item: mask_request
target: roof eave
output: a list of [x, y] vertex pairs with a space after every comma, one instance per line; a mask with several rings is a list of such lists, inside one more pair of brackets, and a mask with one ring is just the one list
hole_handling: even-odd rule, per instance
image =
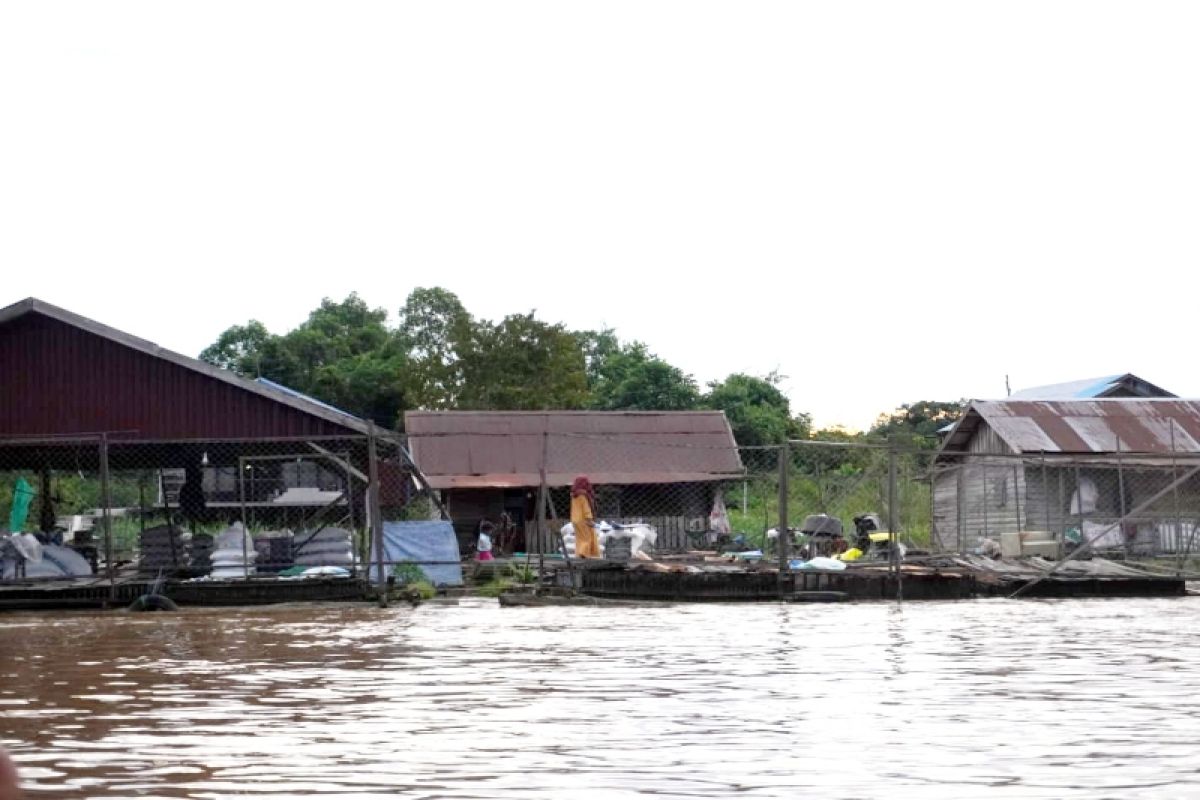
[[30, 313], [37, 313], [121, 345], [249, 391], [318, 418], [361, 434], [370, 433], [369, 423], [354, 417], [340, 414], [306, 402], [297, 397], [241, 377], [232, 372], [200, 360], [171, 351], [156, 344], [58, 307], [35, 298], [28, 298], [0, 310], [0, 325]]

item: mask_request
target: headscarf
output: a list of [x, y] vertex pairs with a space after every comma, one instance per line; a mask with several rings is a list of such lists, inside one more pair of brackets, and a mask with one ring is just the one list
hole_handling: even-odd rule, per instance
[[596, 505], [595, 496], [593, 488], [588, 478], [581, 475], [574, 480], [571, 491], [572, 498], [582, 495], [587, 497], [594, 512]]

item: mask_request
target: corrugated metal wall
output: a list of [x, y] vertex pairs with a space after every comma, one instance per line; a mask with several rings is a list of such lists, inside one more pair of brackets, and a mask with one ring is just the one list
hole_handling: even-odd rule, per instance
[[134, 349], [36, 313], [29, 313], [0, 326], [0, 436], [53, 435], [111, 432], [130, 439], [245, 439], [346, 434], [346, 429], [261, 395]]

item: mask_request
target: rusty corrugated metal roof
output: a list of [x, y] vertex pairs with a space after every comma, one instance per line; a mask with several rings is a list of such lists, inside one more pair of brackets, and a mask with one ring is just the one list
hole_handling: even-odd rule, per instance
[[1112, 398], [1107, 399], [1056, 401], [1003, 400], [974, 402], [946, 439], [941, 452], [948, 454], [964, 452], [981, 424], [985, 423], [1016, 453], [1138, 453], [1149, 454], [1200, 453], [1200, 400]]
[[576, 475], [587, 475], [595, 484], [621, 484], [695, 482], [714, 480], [742, 474], [743, 469], [735, 440], [723, 412], [613, 412], [557, 411], [549, 412], [407, 412], [404, 418], [414, 460], [436, 489], [537, 486], [544, 460], [549, 485], [569, 485]]
[[295, 393], [242, 378], [231, 372], [159, 347], [152, 343], [36, 299], [30, 298], [0, 310], [0, 363], [5, 368], [0, 387], [0, 436], [51, 435], [116, 432], [141, 440], [208, 438], [267, 438], [310, 435], [341, 435], [367, 432], [366, 422]]

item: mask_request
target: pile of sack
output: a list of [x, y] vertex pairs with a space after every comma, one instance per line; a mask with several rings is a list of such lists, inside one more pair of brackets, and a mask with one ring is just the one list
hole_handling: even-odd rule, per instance
[[186, 564], [188, 560], [186, 549], [187, 538], [182, 530], [177, 526], [164, 524], [144, 529], [139, 536], [139, 568], [141, 572], [155, 573], [159, 571], [171, 572]]
[[214, 546], [214, 537], [209, 534], [193, 534], [190, 541], [190, 545], [188, 549], [189, 563], [193, 569], [206, 572], [211, 569]]
[[[613, 545], [613, 558], [643, 558], [651, 556], [657, 542], [657, 530], [652, 526], [645, 523], [620, 524], [614, 525], [601, 520], [595, 526], [601, 557], [608, 557], [610, 541]], [[565, 555], [575, 558], [575, 531], [572, 523], [568, 523], [560, 529], [563, 541]]]
[[28, 578], [56, 578], [92, 575], [91, 565], [80, 554], [67, 546], [44, 544], [34, 535], [29, 533], [6, 534], [0, 534], [0, 579], [14, 579], [19, 573]]
[[351, 531], [343, 528], [329, 527], [312, 532], [302, 531], [294, 535], [294, 562], [296, 566], [317, 567], [349, 567], [354, 564], [353, 545], [353, 537]]
[[218, 579], [239, 578], [255, 574], [256, 570], [255, 565], [257, 554], [251, 537], [240, 522], [234, 522], [216, 538], [216, 549], [211, 553], [212, 577]]

